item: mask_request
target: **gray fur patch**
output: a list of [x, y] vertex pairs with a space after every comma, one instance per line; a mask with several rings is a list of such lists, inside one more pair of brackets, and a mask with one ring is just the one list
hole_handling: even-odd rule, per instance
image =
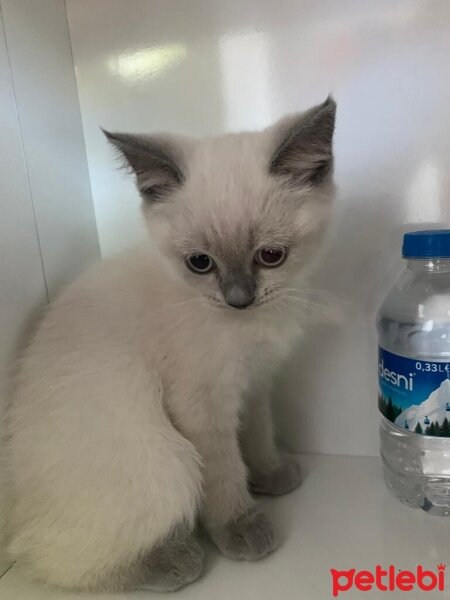
[[174, 188], [183, 184], [185, 176], [174, 152], [164, 140], [149, 136], [120, 133], [113, 133], [103, 130], [105, 135], [121, 154], [125, 161], [126, 166], [130, 167], [136, 175], [138, 188], [144, 200], [160, 200], [165, 196], [172, 192]]
[[210, 536], [221, 552], [227, 557], [238, 560], [248, 560], [252, 561], [261, 559], [273, 551], [276, 546], [272, 526], [267, 516], [263, 513], [253, 509], [236, 520], [214, 530], [210, 531]]
[[141, 582], [136, 588], [161, 592], [177, 590], [196, 580], [202, 574], [204, 554], [200, 544], [192, 537], [187, 538], [168, 540], [152, 551], [150, 555], [143, 559], [140, 567], [141, 573]]
[[300, 466], [293, 460], [288, 460], [267, 473], [252, 473], [250, 477], [250, 488], [253, 493], [276, 496], [283, 495], [292, 491], [298, 487], [302, 480]]
[[241, 266], [236, 266], [235, 269], [231, 268], [225, 276], [219, 275], [219, 286], [226, 302], [231, 306], [237, 308], [244, 308], [254, 302], [257, 286], [257, 279], [255, 273], [250, 269], [246, 269]]
[[333, 164], [332, 143], [335, 124], [336, 104], [330, 95], [324, 103], [309, 110], [298, 118], [285, 133], [284, 137], [272, 156], [269, 166], [269, 173], [273, 175], [281, 175], [288, 176], [295, 184], [303, 184], [318, 185], [323, 182], [332, 171]]

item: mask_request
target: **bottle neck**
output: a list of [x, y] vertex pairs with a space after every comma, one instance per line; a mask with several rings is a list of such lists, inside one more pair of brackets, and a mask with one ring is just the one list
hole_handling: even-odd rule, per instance
[[431, 272], [437, 272], [441, 273], [446, 272], [450, 272], [450, 258], [428, 258], [424, 259], [407, 259], [407, 268], [414, 271]]

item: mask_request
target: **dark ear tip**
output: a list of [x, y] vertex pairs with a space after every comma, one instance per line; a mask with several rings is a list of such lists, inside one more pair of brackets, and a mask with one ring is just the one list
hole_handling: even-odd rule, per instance
[[337, 104], [333, 97], [331, 93], [329, 93], [325, 101], [323, 102], [322, 107], [327, 109], [333, 112], [337, 112], [336, 111]]
[[116, 132], [112, 132], [100, 127], [101, 130], [107, 139], [109, 143], [110, 143], [115, 147], [121, 150], [123, 149], [124, 145], [126, 145], [129, 140], [130, 136]]
[[100, 126], [100, 129], [105, 136], [109, 141], [112, 141], [115, 137], [113, 133]]

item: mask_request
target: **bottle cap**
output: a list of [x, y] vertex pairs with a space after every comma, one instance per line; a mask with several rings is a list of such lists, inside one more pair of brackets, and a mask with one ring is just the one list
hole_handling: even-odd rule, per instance
[[450, 229], [444, 230], [427, 230], [411, 232], [405, 234], [403, 240], [402, 254], [404, 258], [414, 258], [418, 259], [433, 258], [450, 258]]

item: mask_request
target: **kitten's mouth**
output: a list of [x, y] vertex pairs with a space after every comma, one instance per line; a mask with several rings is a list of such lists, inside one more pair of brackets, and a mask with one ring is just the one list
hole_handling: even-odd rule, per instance
[[251, 302], [239, 304], [226, 303], [228, 307], [232, 308], [230, 309], [240, 310], [244, 310], [249, 308], [253, 306], [254, 305], [254, 301], [252, 300]]

